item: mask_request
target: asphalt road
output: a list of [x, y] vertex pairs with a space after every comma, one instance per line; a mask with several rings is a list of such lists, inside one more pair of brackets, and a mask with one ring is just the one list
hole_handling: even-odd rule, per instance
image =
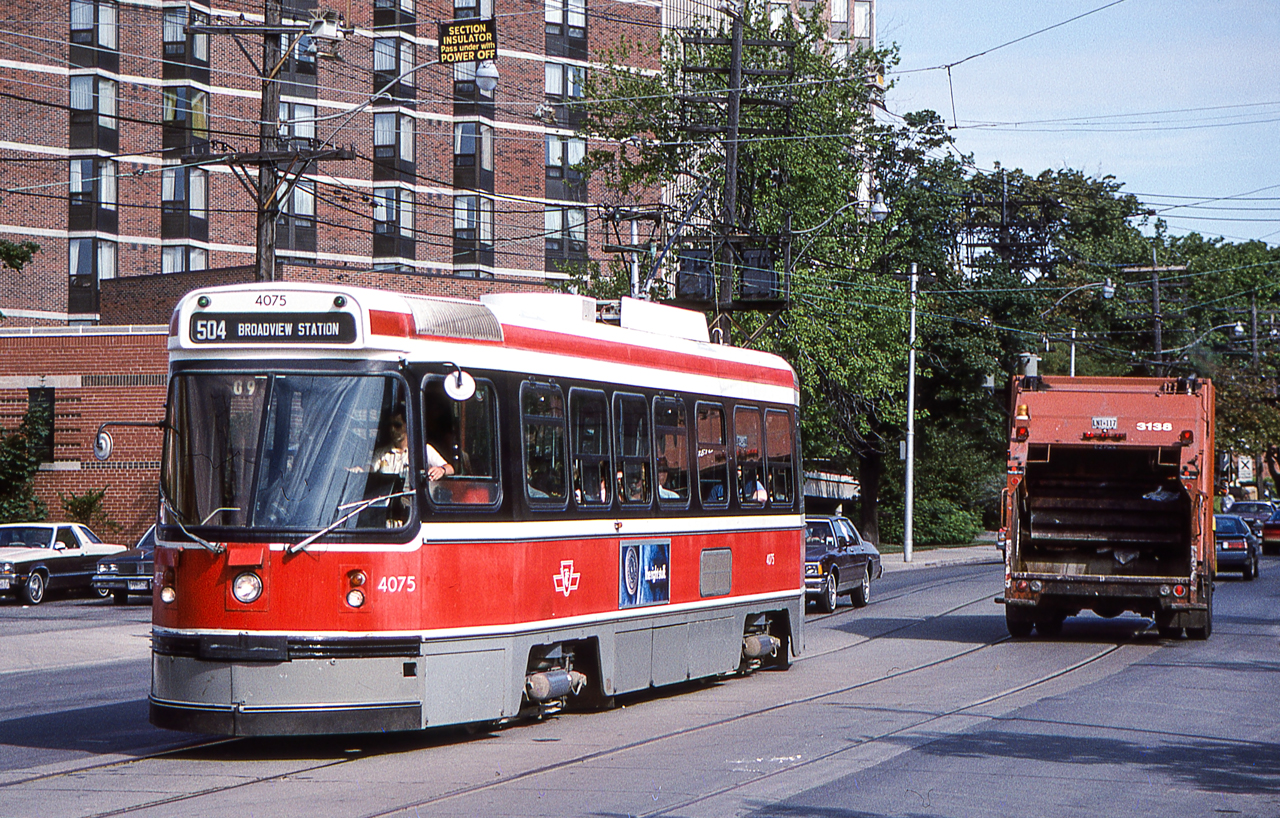
[[1206, 642], [1163, 640], [1139, 617], [1068, 619], [1061, 638], [1010, 640], [994, 597], [1001, 588], [1001, 568], [995, 563], [895, 569], [874, 585], [871, 606], [808, 616], [806, 653], [790, 670], [680, 687], [622, 700], [614, 710], [557, 717], [474, 734], [458, 729], [411, 735], [292, 740], [224, 740], [159, 731], [146, 723], [149, 608], [80, 599], [56, 599], [35, 609], [0, 601], [0, 816], [592, 816], [803, 816], [815, 818], [982, 816], [1280, 816], [1280, 558], [1265, 558], [1261, 579], [1219, 578], [1213, 638]]

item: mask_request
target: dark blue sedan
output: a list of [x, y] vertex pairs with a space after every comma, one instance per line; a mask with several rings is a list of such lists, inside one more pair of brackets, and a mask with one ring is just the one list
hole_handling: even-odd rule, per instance
[[1244, 580], [1252, 580], [1259, 572], [1259, 541], [1247, 522], [1239, 516], [1228, 514], [1217, 514], [1215, 518], [1215, 531], [1217, 566], [1219, 574], [1224, 570], [1241, 571]]

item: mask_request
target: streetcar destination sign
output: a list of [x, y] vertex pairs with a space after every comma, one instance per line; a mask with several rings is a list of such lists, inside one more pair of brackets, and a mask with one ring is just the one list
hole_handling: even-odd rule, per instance
[[355, 317], [349, 313], [332, 312], [328, 313], [278, 313], [270, 314], [204, 313], [192, 315], [190, 323], [190, 338], [193, 343], [260, 343], [264, 344], [339, 343], [353, 343], [356, 339]]

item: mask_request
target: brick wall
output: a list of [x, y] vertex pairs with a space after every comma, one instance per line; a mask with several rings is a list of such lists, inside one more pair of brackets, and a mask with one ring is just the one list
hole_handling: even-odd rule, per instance
[[[206, 249], [208, 268], [237, 268], [254, 263], [255, 202], [227, 165], [209, 165], [207, 241], [163, 237], [161, 227], [161, 171], [179, 162], [185, 148], [164, 148], [162, 122], [163, 89], [176, 83], [163, 75], [162, 7], [120, 2], [115, 68], [72, 65], [68, 4], [13, 0], [6, 5], [12, 35], [0, 43], [0, 127], [6, 143], [0, 161], [0, 238], [37, 240], [42, 249], [25, 271], [0, 270], [0, 327], [31, 326], [68, 321], [68, 158], [89, 155], [118, 160], [118, 228], [99, 237], [117, 242], [119, 278], [159, 274], [163, 245], [186, 244]], [[344, 111], [368, 101], [373, 92], [373, 33], [374, 13], [372, 0], [355, 0], [343, 9], [355, 31], [339, 47], [342, 61], [318, 60], [314, 96], [284, 94], [285, 102], [316, 105], [318, 138], [355, 151], [355, 160], [322, 162], [308, 170], [316, 182], [317, 252], [293, 253], [278, 247], [281, 257], [313, 266], [306, 278], [350, 280], [350, 269], [372, 269], [373, 114], [386, 103], [363, 109], [347, 120]], [[544, 97], [545, 30], [540, 0], [497, 0], [500, 80], [490, 120], [495, 128], [495, 278], [529, 278], [533, 286], [544, 277], [543, 216], [545, 202], [544, 135], [549, 128], [532, 115]], [[453, 273], [453, 123], [467, 113], [453, 104], [453, 67], [433, 64], [416, 72], [416, 98], [394, 108], [415, 118], [416, 174], [406, 181], [417, 195], [414, 258], [418, 273]], [[209, 91], [212, 152], [257, 150], [260, 109], [258, 72], [227, 34], [210, 34], [208, 83], [187, 83]], [[69, 147], [69, 77], [86, 73], [118, 82], [118, 151]], [[656, 41], [660, 5], [588, 0], [588, 50], [594, 53], [613, 46], [623, 35], [635, 41]], [[453, 17], [452, 1], [419, 2], [412, 32], [419, 64], [435, 57], [436, 21]], [[260, 20], [262, 0], [223, 0], [212, 5], [221, 20]], [[602, 231], [593, 211], [589, 217], [588, 246], [599, 260]], [[449, 290], [444, 282], [424, 283], [411, 272], [403, 288]], [[461, 278], [453, 295], [475, 293], [477, 285]], [[261, 57], [260, 36], [245, 36], [255, 60]], [[149, 298], [167, 298], [155, 284], [138, 289]], [[653, 56], [637, 53], [636, 65], [653, 68]], [[155, 313], [154, 299], [129, 312]], [[587, 199], [596, 202], [604, 193], [593, 185]], [[101, 316], [104, 323], [122, 319], [115, 312]], [[397, 288], [383, 273], [370, 277]]]
[[108, 517], [119, 525], [119, 531], [97, 530], [103, 539], [131, 544], [155, 520], [161, 440], [159, 429], [124, 427], [112, 429], [116, 449], [108, 462], [98, 462], [91, 453], [98, 425], [105, 421], [160, 421], [163, 417], [167, 370], [167, 327], [126, 333], [98, 330], [32, 330], [25, 335], [9, 331], [0, 334], [0, 428], [14, 429], [27, 411], [28, 387], [54, 387], [54, 461], [43, 465], [36, 478], [36, 493], [47, 505], [53, 520], [66, 520], [59, 495], [77, 495], [105, 489], [104, 507]]

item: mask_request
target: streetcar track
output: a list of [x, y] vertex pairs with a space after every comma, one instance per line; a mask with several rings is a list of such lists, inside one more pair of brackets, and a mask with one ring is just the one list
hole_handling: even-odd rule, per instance
[[[477, 785], [466, 786], [362, 816], [365, 818], [380, 818], [479, 793], [658, 744], [674, 738], [712, 730], [763, 715], [819, 701], [937, 667], [1008, 642], [1012, 638], [1006, 635], [909, 668], [891, 669], [875, 678], [735, 714], [709, 722], [554, 762]], [[1114, 644], [1079, 662], [1004, 691], [884, 733], [782, 769], [766, 772], [644, 815], [654, 816], [693, 805], [828, 759], [973, 708], [983, 706], [1072, 673], [1118, 651], [1124, 644]], [[260, 784], [338, 767], [370, 756], [363, 753], [250, 779], [92, 814], [89, 818], [110, 818], [238, 790]], [[47, 774], [3, 784], [4, 789], [13, 785], [135, 765], [145, 761], [206, 748], [245, 742], [246, 738], [219, 738], [118, 761]], [[936, 614], [911, 620], [889, 630], [840, 647], [797, 657], [796, 663], [842, 652], [881, 639], [892, 638], [895, 634], [989, 600], [992, 594], [985, 592]], [[878, 599], [884, 602], [972, 580], [971, 576], [924, 583]], [[818, 621], [864, 609], [848, 608], [811, 619]], [[511, 726], [535, 726], [534, 722], [525, 721]]]

